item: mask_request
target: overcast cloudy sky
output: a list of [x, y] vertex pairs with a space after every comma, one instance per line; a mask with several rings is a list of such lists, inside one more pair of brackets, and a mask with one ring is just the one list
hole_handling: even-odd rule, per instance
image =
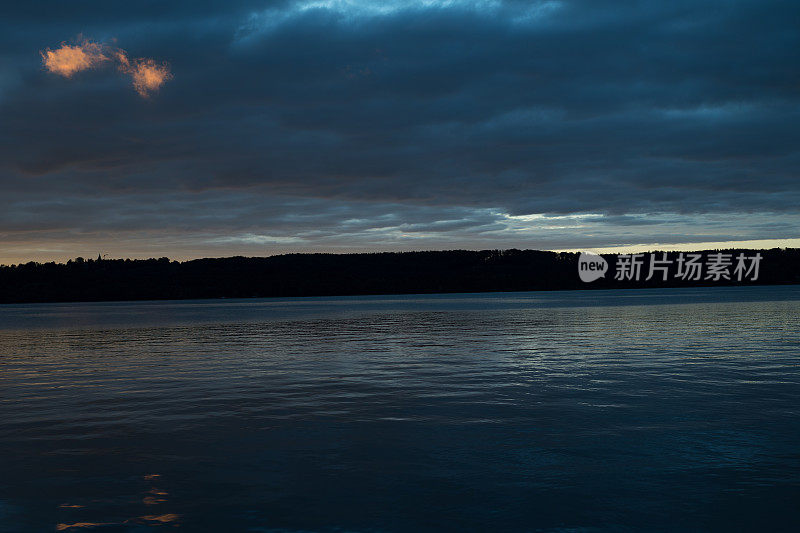
[[[796, 243], [800, 230], [800, 2], [758, 0], [564, 1], [172, 1], [100, 2], [3, 2], [0, 22], [0, 263], [108, 254], [112, 257], [262, 255], [291, 251], [338, 251], [479, 248], [591, 249], [773, 239], [770, 243]], [[108, 62], [66, 76], [45, 68], [46, 52], [90, 42], [101, 46]], [[169, 69], [152, 90], [136, 84], [135, 64]]]

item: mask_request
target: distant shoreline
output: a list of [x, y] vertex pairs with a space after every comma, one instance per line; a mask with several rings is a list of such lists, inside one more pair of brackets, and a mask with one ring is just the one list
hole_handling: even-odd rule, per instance
[[[196, 300], [305, 297], [455, 294], [568, 290], [623, 289], [669, 287], [698, 287], [800, 284], [800, 249], [734, 250], [691, 252], [654, 252], [658, 257], [642, 253], [640, 279], [614, 279], [617, 254], [602, 254], [610, 266], [604, 277], [588, 283], [578, 279], [578, 253], [512, 249], [512, 250], [396, 252], [347, 254], [290, 254], [266, 257], [235, 257], [200, 259], [178, 262], [166, 258], [141, 260], [119, 259], [77, 259], [62, 263], [35, 263], [0, 267], [0, 303], [40, 303]], [[729, 279], [682, 279], [655, 276], [645, 280], [652, 257], [668, 259], [674, 271], [680, 253], [704, 254], [703, 258], [722, 253], [734, 263], [737, 254], [761, 255], [760, 269], [755, 280], [736, 281], [733, 263], [728, 269]]]

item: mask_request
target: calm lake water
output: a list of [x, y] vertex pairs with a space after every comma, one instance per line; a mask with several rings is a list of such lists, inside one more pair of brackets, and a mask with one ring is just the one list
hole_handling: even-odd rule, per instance
[[147, 531], [177, 527], [184, 531], [800, 531], [800, 286], [766, 287], [166, 302], [0, 305], [0, 531]]

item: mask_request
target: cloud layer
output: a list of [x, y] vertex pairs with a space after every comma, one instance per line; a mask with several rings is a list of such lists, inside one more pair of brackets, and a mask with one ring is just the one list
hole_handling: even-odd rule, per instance
[[[572, 0], [554, 1], [255, 2], [234, 0], [225, 3], [183, 2], [110, 5], [99, 2], [15, 4], [0, 21], [0, 230], [0, 242], [17, 253], [58, 258], [80, 248], [180, 256], [308, 250], [513, 247], [557, 248], [797, 237], [800, 200], [800, 32], [796, 26], [800, 4], [782, 1], [641, 2]], [[43, 72], [34, 54], [45, 45], [79, 32], [110, 43], [112, 36], [142, 57], [167, 58], [179, 73], [157, 97], [144, 101], [119, 88], [133, 78], [145, 95], [169, 76], [160, 63], [129, 61], [125, 77], [107, 75], [125, 63], [104, 48], [105, 61], [85, 51], [52, 59], [70, 83]], [[99, 69], [73, 69], [88, 62]]]

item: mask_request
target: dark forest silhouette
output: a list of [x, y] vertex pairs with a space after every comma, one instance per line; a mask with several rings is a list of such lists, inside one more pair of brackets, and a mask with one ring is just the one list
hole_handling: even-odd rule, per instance
[[[29, 263], [11, 266], [0, 266], [0, 303], [32, 302], [265, 297], [511, 291], [736, 285], [751, 284], [800, 284], [800, 249], [759, 250], [762, 258], [758, 280], [754, 281], [718, 280], [683, 281], [676, 279], [645, 281], [649, 256], [645, 254], [645, 263], [641, 280], [614, 280], [615, 254], [603, 254], [611, 267], [605, 278], [589, 283], [581, 282], [577, 274], [578, 254], [512, 249], [513, 250], [448, 251], [348, 254], [290, 254], [267, 257], [237, 257], [201, 259], [179, 262], [165, 258], [141, 260], [119, 259], [77, 259], [62, 263]], [[742, 252], [752, 255], [756, 250], [737, 250], [724, 250], [735, 255]], [[679, 252], [670, 252], [668, 257], [674, 260]]]

